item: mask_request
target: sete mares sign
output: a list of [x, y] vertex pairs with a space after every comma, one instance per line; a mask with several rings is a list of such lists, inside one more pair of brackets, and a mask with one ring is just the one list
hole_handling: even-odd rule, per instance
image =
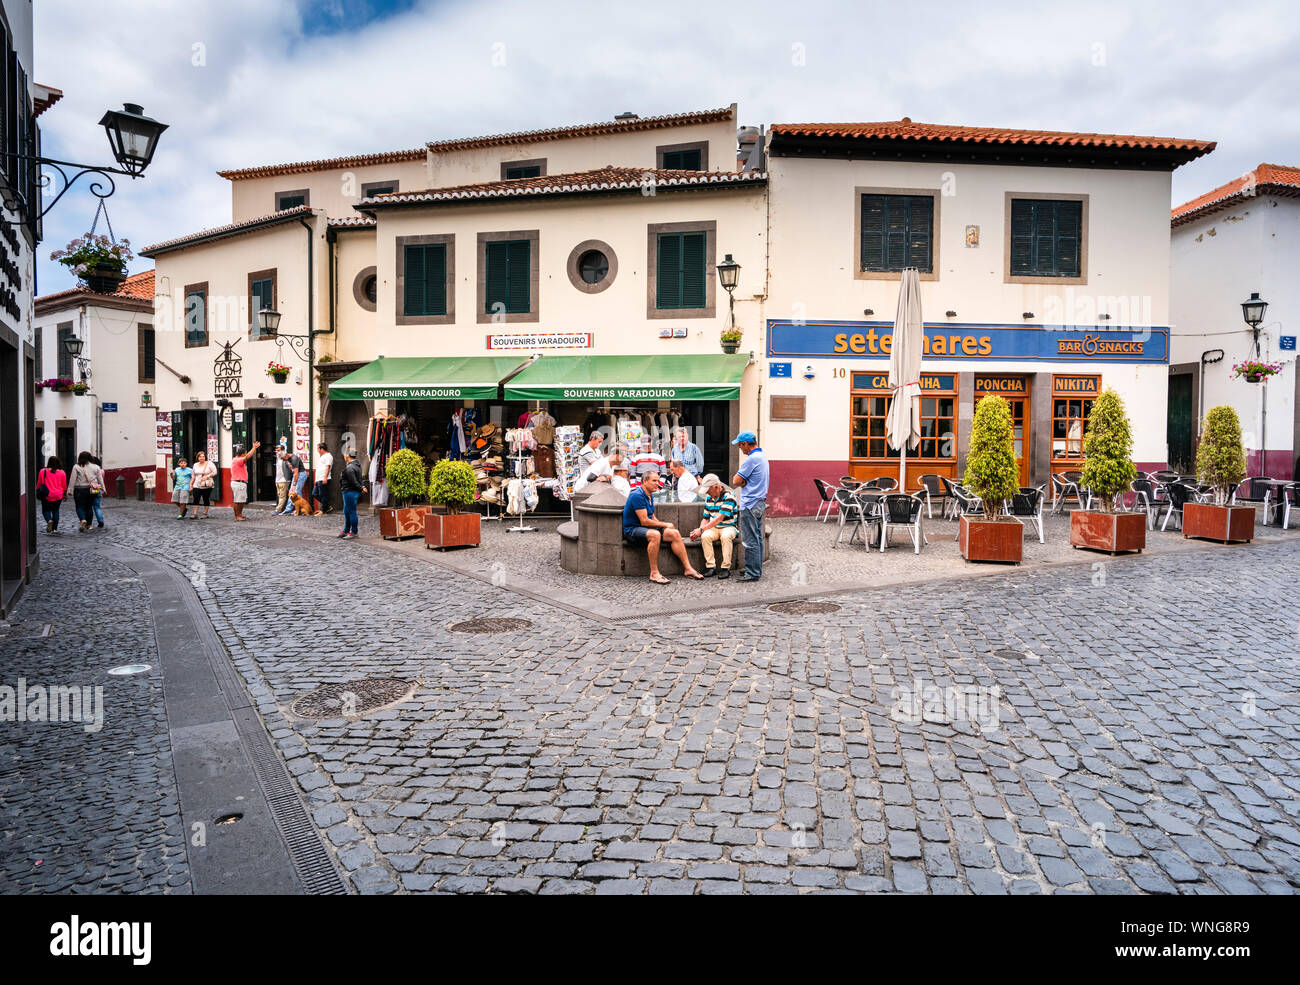
[[[924, 325], [923, 358], [927, 360], [1015, 360], [1066, 362], [1168, 363], [1168, 327], [1023, 326], [977, 323], [937, 323]], [[768, 358], [888, 358], [892, 349], [893, 322], [810, 321], [768, 320], [767, 353]]]

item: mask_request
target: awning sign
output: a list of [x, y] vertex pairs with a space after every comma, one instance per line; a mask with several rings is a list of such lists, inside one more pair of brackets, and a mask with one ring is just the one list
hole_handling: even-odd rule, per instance
[[486, 338], [486, 348], [491, 351], [529, 351], [541, 349], [553, 350], [586, 349], [593, 348], [594, 333], [513, 333], [511, 334], [489, 334]]

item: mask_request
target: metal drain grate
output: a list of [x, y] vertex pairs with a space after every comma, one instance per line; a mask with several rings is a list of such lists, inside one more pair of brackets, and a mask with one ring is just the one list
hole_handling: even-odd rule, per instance
[[992, 655], [1003, 659], [1014, 660], [1021, 660], [1026, 658], [1027, 654], [1021, 650], [1010, 648], [1003, 648], [992, 651]]
[[450, 627], [451, 631], [466, 633], [498, 633], [515, 632], [532, 627], [532, 622], [526, 619], [509, 617], [483, 617], [452, 624]]
[[843, 608], [838, 603], [803, 600], [772, 603], [768, 607], [770, 611], [785, 615], [805, 615], [826, 614], [839, 611]]
[[364, 678], [352, 681], [325, 685], [292, 702], [291, 710], [294, 715], [304, 718], [323, 719], [358, 716], [388, 707], [405, 699], [414, 691], [415, 685], [407, 680], [380, 678]]

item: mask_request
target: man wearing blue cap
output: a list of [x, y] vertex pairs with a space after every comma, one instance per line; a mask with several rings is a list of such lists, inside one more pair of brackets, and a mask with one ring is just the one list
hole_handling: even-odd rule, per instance
[[743, 582], [756, 581], [761, 577], [763, 557], [763, 524], [769, 480], [769, 465], [764, 453], [757, 443], [757, 436], [751, 431], [742, 431], [730, 444], [738, 446], [745, 457], [731, 483], [739, 494], [741, 540], [744, 546], [745, 572], [738, 580]]

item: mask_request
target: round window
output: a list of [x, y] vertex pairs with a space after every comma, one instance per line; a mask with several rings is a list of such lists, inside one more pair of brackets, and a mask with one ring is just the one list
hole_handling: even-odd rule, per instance
[[579, 275], [586, 284], [597, 284], [604, 280], [609, 270], [609, 262], [605, 254], [599, 250], [592, 249], [583, 253], [578, 260], [578, 267]]
[[377, 303], [377, 279], [375, 275], [371, 275], [365, 279], [362, 286], [362, 290], [364, 295], [369, 302], [373, 304]]

